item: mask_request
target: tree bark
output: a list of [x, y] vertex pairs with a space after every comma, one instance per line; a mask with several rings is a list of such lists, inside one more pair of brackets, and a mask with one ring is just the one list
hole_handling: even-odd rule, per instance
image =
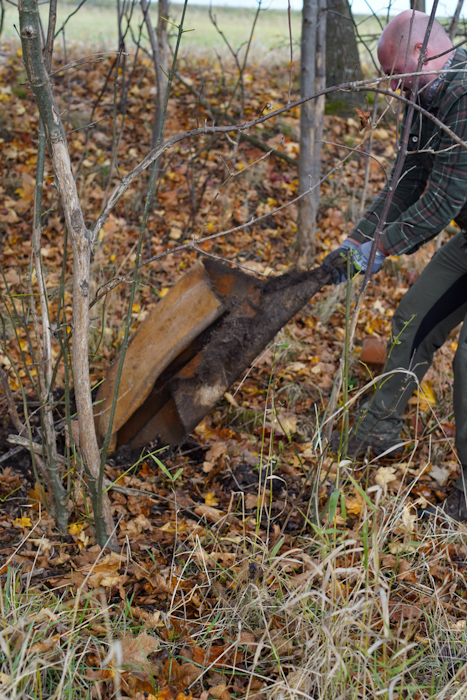
[[[360, 80], [363, 78], [353, 19], [348, 0], [327, 0], [326, 49], [326, 88], [348, 82]], [[351, 91], [338, 92], [328, 96], [327, 103], [335, 113], [348, 113], [356, 106], [362, 107], [364, 97], [362, 93]]]
[[[304, 195], [299, 201], [297, 241], [300, 258], [303, 262], [310, 260], [314, 253], [315, 241], [315, 231], [319, 199], [319, 188], [322, 132], [324, 112], [324, 96], [302, 103], [300, 117], [299, 189], [300, 195]], [[304, 0], [302, 14], [300, 93], [302, 98], [324, 89], [325, 83], [326, 5], [326, 0]]]
[[43, 122], [54, 169], [55, 178], [72, 244], [73, 256], [73, 366], [75, 393], [80, 434], [80, 450], [86, 471], [94, 513], [96, 537], [101, 546], [105, 545], [114, 528], [108, 495], [100, 491], [100, 456], [94, 424], [88, 357], [90, 265], [92, 238], [85, 224], [73, 174], [63, 126], [50, 79], [43, 60], [40, 35], [40, 22], [37, 0], [19, 0], [20, 31], [24, 63], [33, 94]]
[[426, 13], [426, 5], [425, 0], [410, 0], [410, 9], [415, 10]]

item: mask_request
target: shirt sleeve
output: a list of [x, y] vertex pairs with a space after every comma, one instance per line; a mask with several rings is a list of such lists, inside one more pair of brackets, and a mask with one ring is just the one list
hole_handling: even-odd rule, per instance
[[[422, 195], [427, 183], [427, 172], [415, 154], [408, 153], [406, 157], [403, 172], [394, 193], [387, 217], [387, 222], [392, 223], [400, 220], [407, 208], [415, 203]], [[373, 238], [377, 226], [379, 222], [389, 189], [389, 185], [386, 185], [373, 202], [363, 217], [354, 228], [350, 235], [351, 238], [361, 243]], [[392, 181], [395, 165], [388, 181]]]
[[[433, 164], [430, 171], [423, 167], [421, 160], [416, 153], [409, 153], [404, 164], [403, 173], [397, 186], [394, 198], [381, 239], [388, 253], [395, 255], [413, 252], [444, 229], [459, 213], [466, 203], [467, 185], [467, 149], [456, 143], [450, 135], [440, 129], [440, 140], [433, 157]], [[467, 94], [462, 94], [442, 121], [462, 140], [467, 141]], [[373, 237], [382, 209], [387, 191], [386, 187], [380, 194], [371, 208], [355, 229], [361, 231], [365, 239]], [[353, 231], [350, 237], [357, 238]]]

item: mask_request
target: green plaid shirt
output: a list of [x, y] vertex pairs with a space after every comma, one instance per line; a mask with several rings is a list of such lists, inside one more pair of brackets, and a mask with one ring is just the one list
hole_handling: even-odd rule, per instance
[[[413, 252], [440, 232], [453, 220], [463, 229], [467, 229], [467, 149], [459, 145], [447, 134], [428, 118], [416, 112], [414, 116], [409, 138], [408, 151], [401, 176], [398, 182], [381, 239], [389, 254], [396, 255]], [[467, 144], [467, 51], [458, 48], [448, 72], [440, 84], [429, 107], [429, 111], [448, 127]], [[381, 214], [388, 189], [386, 185], [349, 236], [361, 243], [372, 238]]]

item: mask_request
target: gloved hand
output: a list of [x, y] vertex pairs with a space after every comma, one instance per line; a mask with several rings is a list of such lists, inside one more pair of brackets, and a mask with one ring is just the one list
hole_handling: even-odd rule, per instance
[[[367, 269], [373, 241], [369, 240], [359, 246], [353, 255], [353, 262], [355, 267], [359, 272], [364, 273]], [[386, 256], [383, 252], [378, 249], [377, 248], [372, 268], [371, 274], [375, 274], [379, 271]]]
[[359, 247], [359, 244], [347, 238], [340, 246], [326, 256], [322, 263], [323, 268], [331, 274], [332, 283], [336, 285], [346, 281], [347, 277], [347, 265], [346, 260], [349, 253], [353, 256]]

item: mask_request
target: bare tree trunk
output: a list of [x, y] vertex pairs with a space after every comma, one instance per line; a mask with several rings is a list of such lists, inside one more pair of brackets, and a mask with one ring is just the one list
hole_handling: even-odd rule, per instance
[[410, 0], [410, 8], [413, 10], [417, 10], [421, 12], [426, 12], [426, 5], [425, 0]]
[[[299, 192], [303, 196], [299, 201], [297, 240], [301, 261], [309, 261], [314, 252], [316, 219], [318, 210], [322, 131], [325, 100], [322, 96], [317, 99], [308, 101], [301, 106], [300, 125]], [[324, 89], [326, 76], [325, 65], [326, 15], [326, 0], [304, 0], [302, 14], [301, 63], [301, 74], [300, 95], [304, 97]]]
[[[353, 18], [348, 0], [327, 0], [326, 45], [326, 87], [330, 87], [353, 81], [357, 81], [363, 78]], [[349, 112], [353, 108], [348, 105], [362, 107], [364, 100], [364, 93], [353, 91], [333, 93], [327, 97], [327, 104], [333, 106], [335, 113]]]
[[49, 77], [44, 64], [40, 35], [40, 23], [37, 0], [20, 0], [19, 7], [20, 24], [23, 58], [28, 77], [44, 126], [55, 175], [55, 179], [63, 208], [67, 227], [70, 233], [73, 252], [73, 363], [74, 381], [80, 436], [80, 451], [83, 459], [94, 512], [96, 537], [101, 546], [105, 545], [113, 529], [113, 524], [108, 496], [102, 489], [103, 477], [100, 468], [100, 455], [95, 431], [91, 393], [88, 358], [90, 266], [92, 239], [90, 232], [86, 228], [73, 174], [63, 126]]
[[449, 28], [448, 32], [450, 40], [453, 42], [456, 35], [460, 14], [463, 6], [463, 0], [458, 0], [455, 12], [452, 18]]

